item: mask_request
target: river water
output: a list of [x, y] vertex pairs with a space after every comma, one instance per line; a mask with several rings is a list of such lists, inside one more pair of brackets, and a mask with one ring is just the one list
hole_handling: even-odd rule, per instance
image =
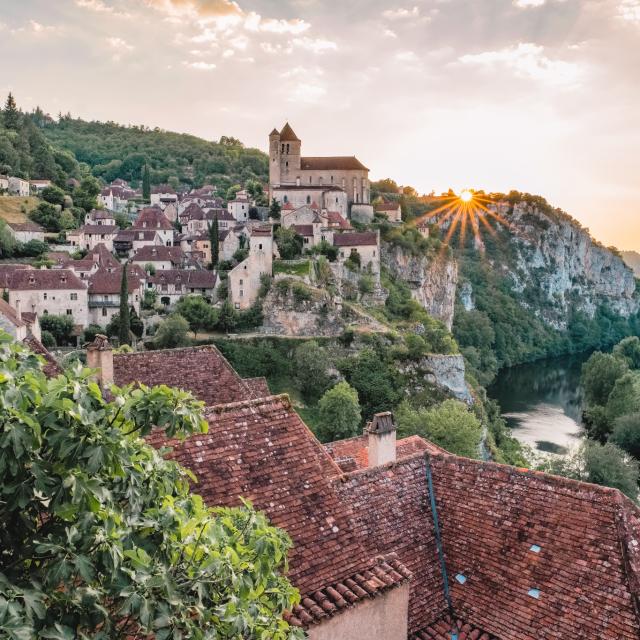
[[487, 391], [489, 396], [499, 402], [504, 417], [513, 430], [513, 435], [524, 444], [530, 446], [535, 452], [546, 453], [566, 454], [579, 443], [583, 430], [581, 419], [582, 391], [580, 385], [580, 374], [582, 365], [590, 354], [579, 355], [547, 359], [502, 370]]

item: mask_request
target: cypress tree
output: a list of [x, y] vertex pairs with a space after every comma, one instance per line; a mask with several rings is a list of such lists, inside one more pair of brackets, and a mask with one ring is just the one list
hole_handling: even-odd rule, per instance
[[209, 227], [209, 236], [211, 248], [211, 263], [213, 269], [218, 265], [219, 259], [219, 240], [218, 217], [217, 213], [216, 213], [213, 220], [211, 225]]
[[9, 129], [18, 130], [20, 123], [20, 115], [14, 98], [11, 92], [9, 93], [5, 103], [5, 107], [3, 112], [5, 128]]
[[130, 317], [128, 299], [127, 263], [125, 264], [122, 271], [120, 294], [119, 328], [118, 333], [119, 341], [121, 345], [126, 344], [130, 344]]
[[148, 164], [145, 163], [143, 172], [142, 191], [143, 199], [149, 202], [151, 193], [150, 174]]

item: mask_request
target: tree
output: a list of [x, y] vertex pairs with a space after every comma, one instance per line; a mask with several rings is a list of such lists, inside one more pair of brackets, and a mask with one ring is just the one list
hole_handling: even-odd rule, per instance
[[185, 318], [177, 313], [172, 313], [163, 321], [158, 326], [154, 339], [155, 344], [160, 348], [175, 348], [189, 345], [189, 339], [187, 334], [189, 329], [189, 325]]
[[286, 228], [280, 227], [276, 230], [275, 239], [280, 255], [283, 260], [289, 260], [297, 258], [301, 255], [304, 242], [302, 237], [298, 235], [292, 227]]
[[319, 408], [319, 437], [324, 442], [329, 442], [340, 439], [348, 438], [357, 435], [361, 420], [361, 411], [357, 391], [346, 382], [342, 381], [324, 393], [318, 404]]
[[627, 372], [620, 378], [616, 382], [609, 396], [606, 406], [606, 410], [610, 421], [627, 414], [640, 412], [640, 373], [636, 372]]
[[225, 195], [226, 195], [226, 200], [229, 201], [233, 200], [236, 198], [237, 192], [241, 190], [242, 188], [243, 187], [239, 184], [235, 184], [228, 188]]
[[7, 96], [3, 113], [3, 119], [5, 128], [17, 131], [20, 127], [20, 113], [18, 109], [14, 98], [11, 92]]
[[616, 488], [636, 501], [638, 492], [638, 479], [639, 471], [638, 462], [629, 457], [622, 449], [612, 443], [601, 444], [588, 440], [571, 455], [551, 458], [543, 463], [539, 468], [545, 472], [587, 482]]
[[640, 413], [632, 413], [620, 417], [615, 420], [613, 430], [610, 437], [610, 441], [615, 444], [635, 458], [640, 460]]
[[74, 191], [73, 197], [74, 205], [83, 209], [87, 212], [97, 207], [97, 197], [101, 190], [100, 184], [96, 178], [92, 176], [88, 176], [83, 178], [79, 186]]
[[53, 204], [45, 202], [41, 202], [36, 208], [29, 213], [29, 217], [48, 231], [53, 232], [58, 232], [62, 230], [61, 219], [60, 213]]
[[147, 163], [145, 163], [143, 171], [142, 184], [142, 195], [145, 202], [149, 202], [151, 194], [151, 188], [150, 175], [149, 168]]
[[41, 193], [43, 200], [53, 205], [58, 205], [63, 208], [65, 201], [65, 194], [63, 190], [56, 186], [52, 185], [44, 188]]
[[213, 269], [218, 265], [219, 259], [219, 235], [218, 214], [216, 213], [212, 222], [209, 228], [209, 236], [211, 252], [211, 263]]
[[585, 399], [588, 404], [606, 405], [610, 394], [617, 380], [627, 372], [628, 366], [624, 360], [613, 355], [600, 352], [595, 352], [582, 367], [581, 381], [585, 394]]
[[195, 339], [197, 335], [201, 330], [213, 328], [217, 322], [218, 316], [216, 310], [201, 296], [191, 295], [182, 298], [178, 303], [175, 310], [188, 322], [191, 330], [194, 334]]
[[129, 298], [127, 272], [127, 264], [125, 264], [122, 269], [120, 292], [119, 324], [118, 335], [120, 345], [131, 345], [131, 332], [128, 296]]
[[4, 220], [0, 219], [0, 258], [9, 258], [15, 255], [18, 244], [14, 236], [10, 231], [8, 226]]
[[281, 206], [275, 198], [273, 198], [270, 207], [270, 217], [274, 220], [280, 220], [281, 214]]
[[630, 369], [640, 369], [640, 339], [636, 336], [632, 336], [624, 339], [614, 347], [613, 352], [614, 355], [624, 359], [628, 365]]
[[479, 447], [482, 435], [482, 427], [478, 419], [468, 408], [464, 403], [453, 399], [449, 399], [432, 408], [413, 409], [405, 402], [401, 404], [396, 413], [399, 435], [406, 436], [417, 434], [433, 442], [448, 451], [457, 455], [473, 458], [479, 457]]
[[230, 332], [236, 329], [238, 322], [238, 315], [229, 300], [225, 300], [220, 310], [217, 325], [217, 329], [224, 332]]
[[57, 345], [60, 346], [68, 344], [72, 341], [72, 335], [74, 326], [72, 316], [64, 315], [43, 315], [39, 317], [41, 329], [50, 333], [54, 338]]
[[294, 356], [294, 365], [297, 385], [306, 401], [312, 401], [321, 396], [326, 390], [330, 382], [330, 377], [328, 373], [330, 362], [326, 350], [314, 341], [303, 342], [303, 343], [295, 349]]
[[4, 334], [0, 338], [0, 404], [11, 407], [11, 417], [0, 425], [0, 586], [0, 637], [42, 639], [156, 637], [272, 638], [282, 640], [302, 637], [282, 620], [283, 611], [292, 609], [299, 597], [284, 576], [290, 539], [247, 504], [240, 508], [209, 508], [199, 496], [190, 493], [191, 474], [143, 441], [156, 428], [172, 438], [206, 431], [201, 405], [189, 393], [164, 387], [112, 387], [107, 401], [86, 370], [74, 369], [51, 381], [41, 373], [42, 361]]

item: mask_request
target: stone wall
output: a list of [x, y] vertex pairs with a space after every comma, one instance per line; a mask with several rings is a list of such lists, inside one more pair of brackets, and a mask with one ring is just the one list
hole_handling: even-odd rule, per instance
[[413, 378], [413, 389], [419, 393], [421, 383], [432, 385], [451, 394], [455, 398], [469, 404], [473, 403], [473, 398], [465, 379], [465, 367], [462, 355], [448, 355], [432, 354], [423, 357], [419, 361], [406, 364], [398, 367], [400, 372]]

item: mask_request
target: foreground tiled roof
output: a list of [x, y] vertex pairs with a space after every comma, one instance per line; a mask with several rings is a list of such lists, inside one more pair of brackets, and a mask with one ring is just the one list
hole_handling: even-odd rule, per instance
[[344, 580], [330, 585], [302, 598], [300, 602], [286, 618], [293, 625], [301, 627], [307, 627], [320, 622], [365, 600], [373, 598], [395, 587], [408, 582], [411, 578], [411, 574], [398, 560], [394, 553], [388, 556], [376, 558], [371, 567]]
[[411, 636], [411, 640], [451, 640], [453, 632], [457, 633], [458, 640], [499, 640], [498, 638], [485, 632], [474, 626], [464, 622], [460, 619], [453, 619], [451, 616], [447, 615]]
[[45, 361], [43, 368], [44, 374], [48, 377], [54, 377], [63, 373], [62, 369], [50, 352], [42, 344], [39, 340], [37, 340], [30, 332], [23, 341], [23, 342], [31, 351], [43, 357]]
[[257, 377], [253, 378], [244, 379], [244, 381], [249, 388], [251, 393], [252, 397], [257, 399], [271, 395], [266, 378], [262, 377]]
[[357, 170], [368, 171], [368, 168], [364, 165], [354, 156], [341, 156], [337, 157], [301, 157], [301, 170], [336, 170], [340, 171], [347, 170]]
[[16, 309], [7, 303], [4, 299], [0, 298], [0, 314], [10, 321], [15, 327], [23, 327], [27, 325], [23, 318], [18, 316]]
[[191, 392], [206, 404], [211, 405], [240, 401], [252, 397], [249, 388], [218, 350], [212, 345], [199, 347], [120, 354], [114, 354], [114, 382], [120, 386], [138, 382], [148, 386], [163, 385], [180, 388]]
[[378, 241], [378, 236], [376, 232], [349, 232], [345, 233], [334, 234], [334, 246], [376, 246]]
[[[429, 456], [454, 613], [501, 640], [553, 640], [562, 638], [637, 639], [640, 627], [637, 615], [640, 522], [637, 507], [614, 490], [501, 465], [445, 455]], [[355, 534], [370, 553], [396, 552], [401, 562], [413, 573], [409, 614], [410, 631], [413, 635], [439, 619], [447, 609], [438, 563], [424, 456], [419, 454], [393, 465], [354, 472], [334, 483], [342, 501], [353, 506]]]

